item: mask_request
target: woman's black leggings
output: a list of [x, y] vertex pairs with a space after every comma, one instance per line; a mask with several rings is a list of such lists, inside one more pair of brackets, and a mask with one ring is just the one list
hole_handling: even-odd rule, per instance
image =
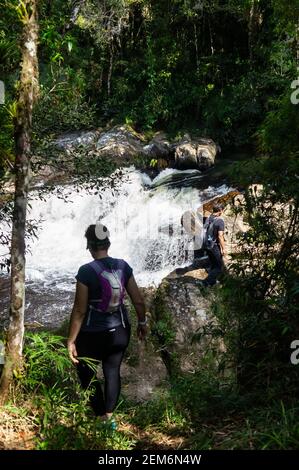
[[[93, 380], [94, 386], [90, 401], [92, 407], [97, 417], [98, 416], [113, 412], [118, 400], [121, 386], [120, 369], [122, 360], [130, 339], [130, 325], [126, 323], [126, 329], [122, 325], [102, 332], [79, 332], [76, 342], [76, 347], [79, 359], [77, 367], [77, 372], [83, 388], [87, 389]], [[104, 395], [100, 384], [96, 377], [96, 373], [84, 360], [79, 360], [84, 357], [102, 361], [102, 367], [105, 380]]]

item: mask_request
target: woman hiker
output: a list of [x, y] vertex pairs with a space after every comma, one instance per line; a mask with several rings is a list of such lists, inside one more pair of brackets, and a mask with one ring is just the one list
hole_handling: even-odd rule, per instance
[[[117, 404], [121, 389], [120, 367], [127, 347], [129, 343], [131, 327], [126, 307], [123, 302], [125, 290], [130, 297], [138, 317], [137, 335], [140, 340], [144, 339], [147, 331], [146, 326], [145, 305], [133, 275], [132, 269], [125, 260], [109, 257], [108, 252], [110, 245], [108, 229], [98, 221], [96, 225], [91, 225], [86, 229], [87, 248], [93, 258], [92, 262], [82, 265], [76, 276], [77, 281], [75, 299], [70, 321], [69, 334], [67, 345], [70, 358], [76, 366], [81, 385], [86, 390], [95, 379], [94, 387], [90, 401], [94, 413], [103, 421], [111, 421], [113, 411]], [[89, 358], [101, 361], [104, 377], [104, 393], [95, 375], [95, 371], [81, 358]]]

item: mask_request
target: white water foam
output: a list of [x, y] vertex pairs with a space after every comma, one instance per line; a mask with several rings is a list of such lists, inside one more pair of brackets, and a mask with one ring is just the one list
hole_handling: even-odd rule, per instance
[[[186, 265], [185, 252], [189, 245], [188, 235], [181, 233], [180, 219], [185, 210], [197, 208], [201, 203], [198, 189], [190, 188], [176, 188], [161, 186], [153, 190], [145, 186], [149, 183], [147, 176], [131, 168], [124, 171], [126, 178], [121, 184], [118, 193], [113, 194], [110, 188], [101, 190], [101, 198], [96, 192], [91, 194], [85, 189], [78, 191], [70, 186], [60, 189], [64, 193], [70, 193], [69, 202], [66, 202], [57, 195], [48, 195], [45, 200], [34, 199], [31, 203], [32, 207], [29, 211], [28, 218], [32, 220], [40, 220], [37, 239], [32, 240], [26, 262], [26, 270], [27, 280], [33, 282], [36, 288], [58, 288], [64, 290], [69, 290], [80, 265], [89, 262], [92, 258], [87, 250], [84, 235], [86, 228], [100, 217], [103, 223], [108, 226], [111, 236], [110, 256], [124, 259], [132, 266], [137, 282], [142, 286], [157, 285], [166, 275], [177, 267]], [[210, 191], [212, 196], [224, 193], [230, 189], [223, 185], [218, 188], [207, 188], [205, 196]], [[169, 233], [169, 226], [172, 226], [172, 234]]]

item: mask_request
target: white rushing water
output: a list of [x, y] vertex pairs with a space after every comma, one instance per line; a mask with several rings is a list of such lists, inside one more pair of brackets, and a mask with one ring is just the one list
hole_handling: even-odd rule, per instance
[[[177, 267], [186, 264], [185, 252], [190, 246], [190, 241], [185, 233], [181, 233], [180, 219], [184, 211], [198, 207], [202, 201], [198, 189], [183, 187], [160, 186], [155, 189], [150, 189], [150, 178], [132, 168], [125, 171], [126, 180], [121, 183], [119, 191], [114, 196], [109, 188], [101, 190], [101, 195], [82, 189], [78, 192], [70, 186], [63, 188], [62, 193], [69, 193], [69, 202], [66, 202], [57, 195], [48, 195], [44, 201], [37, 199], [32, 200], [28, 219], [39, 220], [38, 238], [31, 241], [26, 263], [27, 280], [33, 282], [38, 289], [51, 288], [68, 289], [80, 265], [91, 261], [90, 255], [86, 248], [85, 229], [99, 218], [108, 226], [111, 236], [110, 256], [123, 258], [132, 266], [138, 283], [143, 286], [157, 285], [162, 278]], [[229, 189], [225, 186], [205, 190], [205, 198], [224, 193]], [[158, 178], [164, 178], [163, 171]], [[174, 233], [169, 233], [169, 225]]]

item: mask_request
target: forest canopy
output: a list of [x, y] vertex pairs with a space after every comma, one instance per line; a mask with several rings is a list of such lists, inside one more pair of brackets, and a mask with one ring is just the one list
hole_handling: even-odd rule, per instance
[[[285, 1], [233, 0], [157, 0], [91, 0], [81, 1], [41, 0], [39, 8], [40, 38], [39, 53], [40, 83], [41, 87], [39, 105], [35, 108], [34, 133], [43, 138], [66, 131], [96, 127], [108, 123], [127, 123], [139, 130], [147, 131], [163, 129], [174, 134], [184, 129], [212, 138], [225, 148], [237, 148], [259, 144], [262, 149], [267, 151], [276, 145], [272, 138], [279, 138], [279, 145], [283, 146], [280, 136], [287, 146], [294, 145], [298, 138], [298, 111], [290, 102], [291, 84], [297, 78], [298, 32], [298, 0]], [[0, 139], [2, 172], [10, 166], [13, 156], [12, 124], [19, 73], [21, 30], [19, 1], [1, 2], [3, 7], [0, 22], [0, 77], [5, 84], [6, 96], [5, 105], [0, 106]]]

